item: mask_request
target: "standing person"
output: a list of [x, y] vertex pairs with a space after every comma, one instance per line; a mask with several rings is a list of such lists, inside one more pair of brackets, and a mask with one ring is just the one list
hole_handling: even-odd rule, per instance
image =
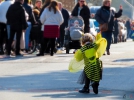
[[83, 60], [84, 60], [84, 71], [81, 73], [84, 75], [81, 75], [78, 81], [78, 82], [82, 83], [81, 82], [83, 83], [84, 81], [85, 84], [83, 88], [84, 89], [79, 90], [80, 93], [90, 93], [89, 87], [91, 82], [93, 88], [93, 92], [96, 94], [98, 94], [98, 89], [99, 83], [102, 77], [101, 70], [100, 61], [99, 63], [99, 58], [96, 56], [97, 50], [99, 46], [99, 44], [95, 43], [91, 34], [89, 33], [87, 33], [83, 35], [81, 39], [82, 47], [76, 51], [75, 55], [74, 56], [77, 62], [79, 62]]
[[63, 8], [63, 6], [61, 2], [59, 2], [58, 5], [63, 17], [64, 21], [62, 25], [60, 27], [60, 37], [58, 38], [58, 42], [61, 49], [61, 50], [65, 49], [63, 48], [64, 44], [64, 40], [65, 32], [65, 27], [68, 27], [69, 14], [67, 10]]
[[28, 52], [29, 47], [30, 33], [32, 24], [35, 24], [36, 22], [32, 9], [32, 8], [29, 4], [29, 0], [24, 0], [24, 2], [23, 6], [28, 14], [29, 16], [29, 18], [27, 22], [28, 26], [25, 33], [25, 51]]
[[71, 15], [74, 16], [81, 16], [83, 18], [85, 26], [84, 27], [84, 33], [89, 33], [90, 32], [90, 28], [89, 25], [90, 25], [89, 21], [90, 15], [90, 11], [87, 5], [86, 6], [86, 1], [84, 0], [78, 0], [78, 2], [74, 8]]
[[126, 22], [125, 27], [126, 25], [127, 31], [127, 38], [131, 37], [129, 36], [131, 31], [130, 19], [129, 18]]
[[2, 2], [1, 1], [0, 8], [0, 54], [4, 54], [3, 47], [4, 42], [6, 39], [6, 50], [7, 48], [9, 34], [7, 32], [7, 28], [6, 27], [8, 23], [7, 22], [6, 15], [7, 11], [10, 6], [10, 5], [14, 3], [14, 0], [6, 0]]
[[110, 50], [109, 52], [111, 43], [113, 30], [114, 22], [114, 18], [117, 18], [121, 16], [122, 14], [122, 10], [123, 8], [121, 4], [120, 9], [118, 13], [117, 13], [112, 10], [110, 10], [111, 4], [111, 0], [103, 0], [103, 5], [97, 12], [95, 16], [95, 18], [98, 22], [99, 24], [103, 24], [108, 23], [108, 30], [103, 32], [102, 33], [102, 37], [106, 38], [108, 44], [107, 45], [106, 52], [107, 50], [107, 55], [110, 55]]
[[133, 39], [134, 42], [134, 38], [131, 37], [133, 37], [134, 27], [134, 20], [132, 20], [131, 23], [131, 27], [130, 38]]
[[40, 13], [42, 6], [42, 1], [40, 0], [36, 0], [34, 9], [33, 10], [33, 11], [36, 21], [39, 21], [39, 17], [41, 16], [39, 16], [40, 14]]
[[16, 52], [15, 50], [16, 56], [20, 56], [21, 55], [20, 52], [20, 41], [22, 33], [22, 32], [26, 30], [27, 26], [26, 18], [25, 15], [25, 11], [23, 7], [22, 6], [22, 5], [24, 1], [25, 0], [16, 0], [14, 4], [10, 6], [7, 12], [6, 17], [8, 22], [10, 26], [10, 36], [8, 46], [8, 54], [6, 55], [10, 56], [11, 52], [11, 45], [13, 41], [15, 33], [16, 33]]
[[54, 53], [55, 43], [56, 38], [60, 37], [59, 36], [59, 30], [60, 26], [63, 22], [63, 18], [61, 13], [58, 7], [58, 2], [56, 1], [52, 1], [48, 7], [44, 10], [40, 18], [40, 20], [42, 24], [42, 31], [44, 31], [44, 41], [41, 45], [41, 49], [39, 54], [36, 55], [38, 56], [42, 56], [44, 55], [44, 51], [46, 50], [48, 42], [50, 43], [50, 47], [51, 51], [50, 50], [50, 54], [52, 57]]
[[35, 8], [33, 9], [36, 9], [40, 11], [41, 11], [42, 5], [42, 0], [36, 0], [35, 4]]
[[122, 39], [123, 31], [121, 30], [124, 30], [125, 26], [123, 22], [123, 20], [120, 20], [118, 23], [119, 35], [118, 34], [119, 40], [119, 42], [123, 42], [123, 37]]
[[[45, 0], [44, 4], [40, 12], [40, 16], [39, 14], [40, 17], [45, 8], [49, 6], [52, 1], [53, 0]], [[45, 53], [50, 53], [50, 44], [48, 42], [47, 46], [47, 50], [46, 48]], [[43, 44], [44, 41], [43, 34], [44, 32], [42, 30], [42, 39], [41, 40]]]
[[29, 0], [29, 4], [28, 2], [29, 6], [31, 6], [32, 10], [34, 7], [32, 0]]
[[34, 15], [36, 20], [38, 24], [37, 26], [37, 24], [32, 26], [31, 33], [30, 35], [31, 39], [35, 39], [38, 45], [39, 43], [40, 45], [42, 36], [41, 28], [41, 24], [39, 19], [40, 17], [40, 13], [42, 6], [42, 0], [36, 0], [35, 2], [35, 6], [33, 10]]
[[45, 0], [44, 4], [40, 12], [40, 17], [45, 8], [49, 6], [52, 1], [53, 0]]
[[113, 31], [114, 37], [114, 43], [116, 44], [118, 41], [118, 37], [119, 31], [118, 22], [117, 18], [115, 18], [114, 23], [114, 33]]

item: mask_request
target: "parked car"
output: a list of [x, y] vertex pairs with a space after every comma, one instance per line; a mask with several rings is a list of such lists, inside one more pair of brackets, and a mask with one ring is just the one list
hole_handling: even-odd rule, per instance
[[99, 31], [99, 26], [98, 22], [94, 19], [90, 19], [90, 33], [94, 35], [95, 37]]
[[90, 6], [90, 12], [91, 16], [90, 14], [91, 18], [94, 18], [97, 11], [101, 6]]
[[92, 6], [88, 7], [90, 8], [90, 13], [92, 14], [96, 14], [97, 10], [100, 9], [101, 6]]

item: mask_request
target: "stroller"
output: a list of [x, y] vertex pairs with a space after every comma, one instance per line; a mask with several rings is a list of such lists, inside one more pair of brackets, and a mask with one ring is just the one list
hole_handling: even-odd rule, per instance
[[77, 49], [81, 48], [80, 38], [82, 37], [82, 34], [84, 34], [84, 22], [82, 17], [73, 17], [69, 19], [68, 24], [68, 28], [65, 29], [64, 46], [65, 45], [66, 50], [66, 54], [69, 54], [69, 50], [72, 49]]

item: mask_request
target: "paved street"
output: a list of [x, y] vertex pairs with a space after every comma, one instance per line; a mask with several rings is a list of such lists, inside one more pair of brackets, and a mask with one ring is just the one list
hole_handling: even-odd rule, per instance
[[36, 57], [35, 54], [29, 55], [25, 55], [24, 57], [10, 58], [4, 58], [4, 56], [0, 56], [0, 100], [78, 100], [76, 99], [83, 100], [90, 100], [88, 99], [95, 100], [134, 100], [134, 67], [134, 45], [133, 47], [134, 41], [130, 40], [126, 43], [112, 44], [111, 49], [111, 55], [109, 56], [106, 55], [101, 58], [104, 64], [103, 79], [100, 83], [99, 90], [99, 94], [95, 95], [92, 90], [92, 88], [90, 88], [90, 94], [82, 94], [78, 93], [78, 90], [82, 88], [84, 86], [77, 84], [77, 79], [78, 79], [81, 72], [75, 73], [70, 73], [68, 70], [68, 65], [71, 58], [73, 58], [73, 53], [72, 55], [73, 50], [72, 49], [71, 54], [65, 54], [65, 50], [61, 53], [56, 54], [52, 57], [48, 55], [46, 55], [42, 57]]

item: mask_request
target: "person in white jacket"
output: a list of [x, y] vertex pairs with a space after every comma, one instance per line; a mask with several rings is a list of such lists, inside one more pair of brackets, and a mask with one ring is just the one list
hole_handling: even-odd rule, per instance
[[0, 3], [0, 54], [4, 54], [3, 49], [4, 38], [6, 41], [6, 45], [8, 40], [8, 35], [6, 30], [6, 26], [7, 22], [6, 15], [8, 9], [10, 5], [14, 3], [14, 0], [6, 0]]
[[52, 1], [48, 7], [46, 8], [45, 9], [42, 14], [40, 18], [40, 20], [42, 24], [42, 28], [44, 39], [41, 44], [41, 49], [39, 54], [36, 55], [39, 56], [43, 56], [45, 51], [47, 47], [47, 45], [50, 41], [51, 48], [50, 46], [51, 52], [50, 50], [50, 54], [52, 57], [54, 53], [55, 43], [56, 38], [58, 38], [60, 34], [59, 33], [60, 26], [63, 22], [64, 20], [62, 15], [58, 7], [58, 2], [56, 1]]

